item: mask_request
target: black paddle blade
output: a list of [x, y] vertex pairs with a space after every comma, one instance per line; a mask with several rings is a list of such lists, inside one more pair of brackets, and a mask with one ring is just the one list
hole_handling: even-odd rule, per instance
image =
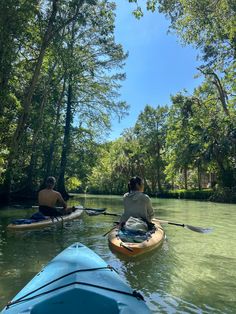
[[101, 212], [90, 210], [85, 210], [86, 214], [90, 216], [95, 216], [100, 215], [105, 213]]
[[84, 209], [87, 215], [92, 216], [100, 215], [105, 213], [106, 209], [107, 208], [86, 208]]
[[192, 231], [194, 231], [200, 233], [209, 233], [214, 229], [212, 228], [205, 228], [194, 226], [188, 225], [184, 225], [184, 227]]
[[88, 207], [84, 208], [85, 210], [97, 212], [101, 213], [107, 210], [105, 209], [107, 208], [86, 208]]
[[103, 215], [116, 216], [120, 217], [122, 215], [110, 213], [105, 212], [105, 208], [104, 211], [95, 211], [92, 209], [85, 209], [86, 214], [90, 216]]

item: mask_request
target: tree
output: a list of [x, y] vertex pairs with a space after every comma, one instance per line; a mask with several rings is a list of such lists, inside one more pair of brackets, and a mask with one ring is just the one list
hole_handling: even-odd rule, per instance
[[[51, 5], [45, 2], [39, 3], [42, 4], [37, 6], [38, 10], [34, 13], [34, 17], [31, 22], [37, 24], [37, 19], [39, 19], [39, 25], [41, 27], [39, 34], [39, 40], [37, 40], [36, 49], [33, 54], [36, 55], [31, 74], [28, 79], [23, 93], [22, 94], [21, 104], [22, 106], [18, 118], [15, 130], [11, 140], [11, 144], [9, 148], [9, 152], [7, 169], [5, 174], [4, 189], [4, 193], [8, 199], [9, 196], [12, 176], [14, 165], [14, 161], [17, 157], [20, 145], [24, 136], [24, 132], [27, 125], [32, 103], [32, 98], [35, 92], [47, 50], [55, 36], [68, 25], [69, 25], [76, 19], [83, 23], [84, 17], [80, 10], [86, 2], [84, 0], [78, 1], [70, 0], [72, 1], [64, 1], [60, 2], [57, 0], [53, 0]], [[14, 2], [15, 8], [18, 8], [18, 3]], [[5, 22], [4, 29], [8, 26]], [[24, 52], [24, 47], [20, 49]], [[40, 28], [36, 27], [37, 31]], [[92, 1], [88, 1], [89, 4]]]
[[167, 107], [161, 107], [153, 108], [147, 104], [143, 112], [139, 116], [135, 125], [135, 132], [138, 138], [140, 145], [142, 153], [142, 161], [145, 166], [145, 174], [146, 180], [150, 180], [151, 184], [151, 192], [155, 193], [157, 188], [161, 193], [163, 190], [163, 182], [164, 176], [163, 172], [164, 168], [164, 162], [163, 157], [166, 134], [166, 122], [168, 110]]
[[[30, 17], [26, 22], [27, 28], [22, 30], [24, 38], [20, 47], [16, 53], [13, 66], [14, 74], [9, 80], [11, 89], [11, 94], [8, 100], [8, 106], [4, 108], [4, 115], [0, 117], [1, 131], [7, 129], [6, 133], [1, 134], [0, 139], [3, 150], [8, 154], [4, 172], [5, 177], [3, 189], [3, 195], [9, 196], [11, 185], [14, 190], [26, 191], [32, 191], [39, 185], [40, 177], [45, 177], [50, 174], [59, 175], [59, 186], [65, 193], [65, 179], [69, 154], [74, 152], [70, 142], [74, 126], [74, 118], [79, 126], [78, 130], [91, 128], [103, 134], [97, 127], [102, 124], [104, 132], [109, 130], [111, 117], [122, 117], [127, 111], [126, 103], [118, 100], [120, 83], [126, 76], [120, 72], [126, 57], [121, 45], [115, 44], [114, 33], [114, 4], [102, 0], [96, 5], [95, 1], [55, 1], [49, 3], [45, 1], [37, 5], [37, 9], [32, 10]], [[17, 3], [13, 2], [15, 6], [13, 9], [17, 10]], [[61, 146], [63, 137], [65, 143]]]
[[[86, 11], [86, 22], [82, 28], [74, 23], [68, 33], [68, 41], [67, 36], [63, 36], [62, 41], [63, 39], [67, 48], [64, 52], [64, 67], [68, 77], [67, 105], [66, 112], [66, 120], [60, 170], [58, 181], [58, 190], [67, 198], [67, 194], [65, 188], [65, 176], [67, 159], [70, 149], [70, 138], [71, 128], [73, 121], [73, 112], [77, 113], [77, 118], [82, 126], [85, 120], [88, 122], [92, 120], [95, 124], [99, 122], [100, 126], [103, 122], [106, 129], [110, 126], [110, 116], [115, 113], [119, 116], [122, 117], [127, 107], [126, 103], [117, 101], [116, 97], [120, 95], [116, 92], [120, 86], [118, 82], [124, 79], [123, 73], [109, 74], [114, 68], [121, 68], [126, 57], [121, 46], [116, 44], [113, 33], [114, 27], [114, 15], [112, 12], [115, 6], [104, 1], [101, 4], [91, 8], [88, 7]], [[85, 113], [88, 118], [84, 117]], [[70, 60], [74, 60], [73, 64]]]

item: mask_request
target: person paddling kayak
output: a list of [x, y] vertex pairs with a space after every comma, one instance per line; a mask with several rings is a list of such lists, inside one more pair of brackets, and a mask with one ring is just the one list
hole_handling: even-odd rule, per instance
[[130, 217], [140, 218], [146, 222], [151, 224], [151, 221], [154, 215], [154, 211], [152, 207], [151, 201], [148, 195], [144, 194], [144, 184], [142, 178], [141, 178], [137, 176], [131, 178], [128, 184], [128, 193], [124, 194], [123, 201], [124, 208], [124, 212], [120, 220], [120, 226], [122, 227]]
[[[54, 188], [56, 183], [56, 179], [51, 176], [47, 178], [46, 183], [46, 188], [40, 191], [38, 195], [39, 211], [41, 213], [46, 216], [54, 216], [52, 217], [60, 216], [71, 213], [72, 212], [72, 208], [67, 208], [67, 205], [62, 196], [59, 192], [55, 191]], [[64, 209], [62, 211], [57, 210], [55, 207], [58, 202], [63, 208]]]

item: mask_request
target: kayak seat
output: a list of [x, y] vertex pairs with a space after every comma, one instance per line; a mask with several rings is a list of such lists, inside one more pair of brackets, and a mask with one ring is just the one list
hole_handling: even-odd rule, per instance
[[132, 230], [120, 229], [118, 233], [119, 238], [124, 242], [135, 243], [140, 243], [148, 239], [149, 235], [149, 233], [147, 232], [143, 232], [135, 230]]

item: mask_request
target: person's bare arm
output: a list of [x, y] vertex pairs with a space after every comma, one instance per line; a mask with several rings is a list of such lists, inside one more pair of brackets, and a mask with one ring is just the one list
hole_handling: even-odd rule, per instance
[[62, 196], [59, 192], [57, 192], [58, 194], [58, 201], [63, 207], [65, 211], [67, 209], [67, 205]]

